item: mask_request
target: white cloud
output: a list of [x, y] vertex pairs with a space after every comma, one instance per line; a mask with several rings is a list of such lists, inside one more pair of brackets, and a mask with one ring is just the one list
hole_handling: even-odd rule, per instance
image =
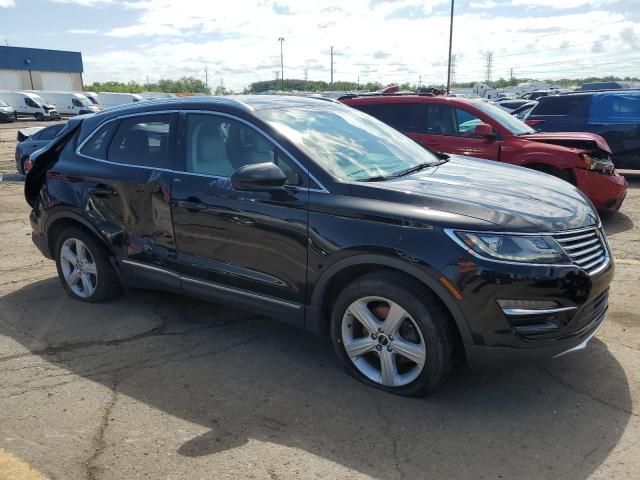
[[0, 0], [0, 8], [4, 8], [13, 7], [15, 6], [15, 0]]
[[[324, 0], [322, 4], [301, 0], [277, 1], [280, 11], [286, 8], [287, 15], [275, 14], [272, 1], [238, 0], [223, 3], [208, 1], [135, 0], [127, 4], [121, 25], [106, 32], [105, 47], [84, 54], [86, 80], [144, 80], [188, 75], [204, 78], [204, 68], [208, 67], [210, 84], [215, 86], [221, 77], [229, 88], [239, 89], [256, 80], [271, 80], [280, 68], [279, 36], [284, 37], [285, 77], [302, 78], [307, 67], [309, 79], [329, 80], [329, 46], [334, 45], [336, 80], [396, 82], [417, 82], [420, 75], [424, 84], [445, 82], [449, 21], [447, 8], [449, 0], [431, 1], [426, 8], [416, 9], [417, 1]], [[454, 51], [457, 55], [456, 80], [467, 81], [483, 79], [485, 71], [484, 51], [494, 51], [493, 78], [507, 77], [513, 67], [515, 75], [545, 78], [594, 74], [631, 74], [638, 69], [630, 66], [634, 51], [629, 40], [637, 24], [604, 8], [570, 14], [554, 8], [536, 11], [536, 17], [510, 16], [499, 6], [474, 11], [461, 5], [454, 20]], [[526, 0], [528, 5], [550, 5], [552, 0]], [[598, 25], [598, 38], [586, 38], [592, 25]], [[585, 0], [553, 1], [558, 4], [577, 5]], [[128, 41], [127, 48], [108, 47], [111, 38], [116, 46]], [[495, 0], [478, 0], [484, 5]], [[603, 5], [606, 0], [591, 0]], [[439, 5], [440, 14], [433, 13]], [[511, 0], [515, 4], [524, 0]]]

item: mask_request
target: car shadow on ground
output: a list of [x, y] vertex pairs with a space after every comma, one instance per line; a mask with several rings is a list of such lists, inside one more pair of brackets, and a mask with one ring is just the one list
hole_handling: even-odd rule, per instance
[[[594, 340], [585, 352], [533, 365], [511, 365], [504, 369], [458, 373], [443, 389], [424, 399], [401, 398], [366, 387], [345, 374], [337, 364], [327, 340], [276, 322], [185, 297], [156, 292], [130, 292], [122, 299], [98, 306], [70, 300], [55, 278], [32, 283], [0, 299], [0, 334], [11, 337], [44, 360], [166, 413], [207, 428], [207, 432], [184, 441], [176, 450], [183, 458], [202, 457], [240, 447], [252, 439], [300, 449], [352, 469], [378, 478], [546, 478], [585, 479], [602, 463], [621, 437], [632, 411], [629, 389], [624, 370], [602, 342]], [[142, 423], [151, 437], [153, 425]]]
[[633, 220], [629, 216], [622, 212], [618, 211], [618, 212], [609, 213], [601, 215], [601, 220], [607, 235], [611, 235], [624, 232], [633, 229], [634, 225]]

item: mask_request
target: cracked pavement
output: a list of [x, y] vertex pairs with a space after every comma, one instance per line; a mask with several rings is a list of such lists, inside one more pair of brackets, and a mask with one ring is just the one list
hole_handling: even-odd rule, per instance
[[[608, 322], [584, 352], [535, 364], [507, 365], [504, 369], [457, 373], [442, 390], [424, 400], [396, 397], [362, 386], [340, 369], [327, 340], [254, 315], [176, 295], [134, 290], [115, 302], [92, 306], [69, 299], [58, 282], [53, 262], [43, 259], [32, 244], [20, 177], [9, 175], [0, 183], [0, 239], [3, 255], [0, 261], [0, 448], [51, 479], [90, 480], [133, 478], [170, 479], [419, 479], [458, 478], [569, 479], [640, 479], [640, 315], [636, 304], [640, 286], [640, 174], [629, 175], [630, 191], [621, 212], [604, 220], [618, 266], [612, 289]], [[12, 169], [7, 147], [0, 141], [0, 172], [9, 173]], [[0, 138], [15, 138], [15, 126], [0, 126]]]

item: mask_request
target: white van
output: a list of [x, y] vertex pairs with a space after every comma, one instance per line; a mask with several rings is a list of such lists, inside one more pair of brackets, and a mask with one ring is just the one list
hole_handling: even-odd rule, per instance
[[144, 100], [143, 97], [137, 94], [125, 93], [99, 92], [98, 97], [100, 103], [103, 109], [105, 109], [116, 106]]
[[38, 120], [43, 120], [60, 119], [60, 115], [55, 106], [47, 102], [37, 94], [31, 92], [17, 91], [0, 91], [0, 96], [7, 104], [13, 108], [18, 115], [32, 115]]
[[77, 92], [75, 93], [80, 93], [87, 97], [93, 104], [98, 106], [99, 107], [100, 107], [100, 103], [99, 101], [98, 94], [94, 92], [86, 91], [82, 91], [84, 92]]
[[36, 93], [42, 97], [45, 101], [56, 106], [58, 111], [62, 115], [70, 115], [72, 116], [82, 114], [95, 113], [101, 110], [82, 94], [78, 93], [58, 91], [37, 91]]

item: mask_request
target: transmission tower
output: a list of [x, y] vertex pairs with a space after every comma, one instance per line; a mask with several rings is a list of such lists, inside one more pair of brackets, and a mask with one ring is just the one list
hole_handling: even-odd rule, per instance
[[457, 60], [457, 54], [453, 54], [451, 57], [451, 85], [455, 84]]
[[487, 83], [491, 82], [492, 76], [493, 55], [493, 51], [488, 51], [483, 55], [485, 56], [486, 66], [486, 72], [485, 79]]

